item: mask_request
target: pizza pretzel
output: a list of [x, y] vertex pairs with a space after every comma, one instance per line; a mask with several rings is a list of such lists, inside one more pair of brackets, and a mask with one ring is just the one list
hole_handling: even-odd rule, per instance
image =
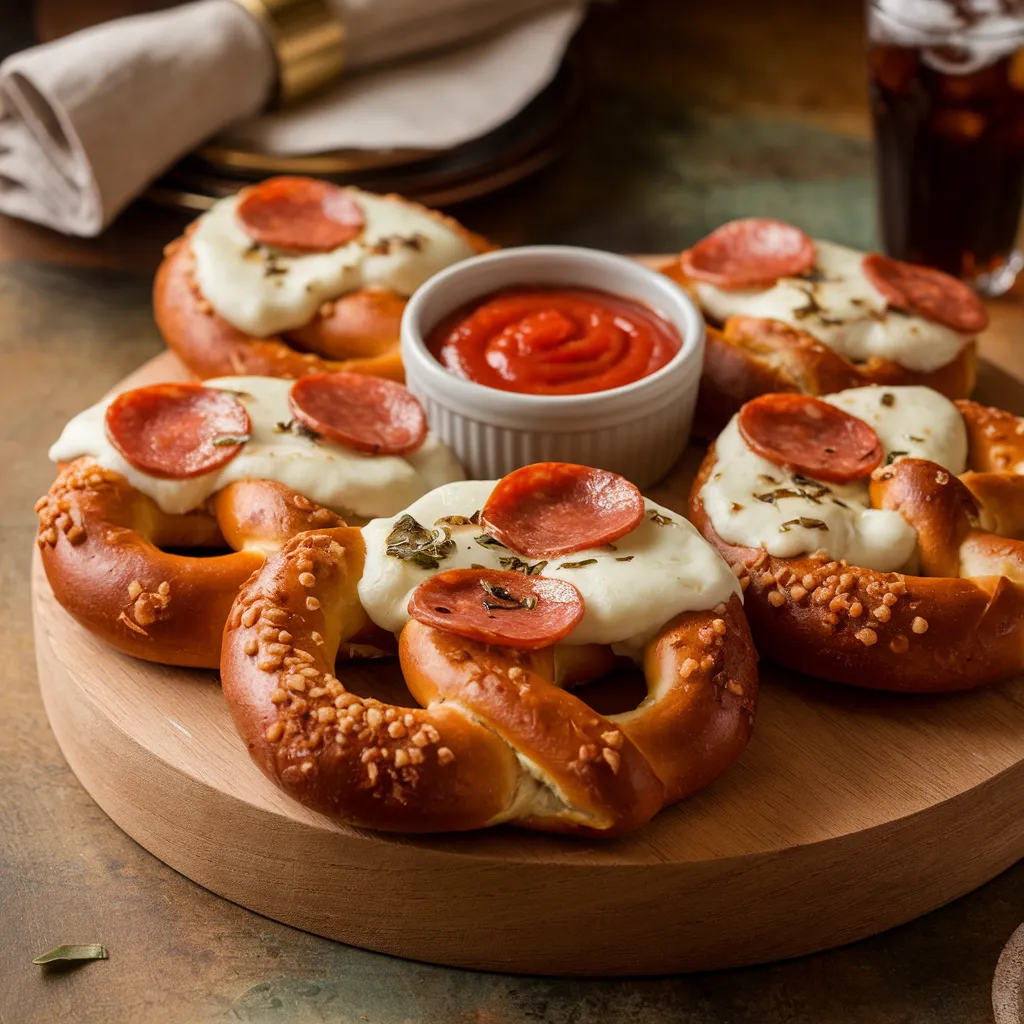
[[966, 689], [999, 681], [1024, 669], [1024, 540], [1019, 539], [1024, 523], [1024, 419], [967, 400], [955, 403], [967, 427], [969, 471], [957, 477], [927, 459], [903, 458], [872, 471], [870, 486], [871, 506], [899, 511], [918, 533], [918, 574], [874, 571], [819, 552], [791, 558], [772, 557], [763, 549], [728, 543], [716, 533], [699, 493], [719, 463], [712, 446], [695, 479], [690, 500], [690, 520], [732, 565], [745, 591], [745, 610], [760, 651], [767, 659], [813, 676], [860, 687], [909, 692], [936, 692]]
[[[387, 288], [362, 288], [325, 303], [306, 325], [267, 338], [252, 336], [223, 319], [203, 295], [196, 279], [191, 241], [195, 223], [166, 247], [154, 284], [154, 315], [162, 336], [186, 367], [202, 379], [230, 375], [251, 375], [296, 378], [315, 373], [347, 371], [404, 381], [404, 373], [399, 353], [399, 329], [406, 298]], [[304, 235], [315, 243], [324, 220], [311, 222], [307, 206], [281, 210], [258, 236], [268, 244], [294, 245]], [[432, 216], [460, 235], [477, 254], [492, 250], [495, 246], [443, 215], [397, 196], [386, 196], [387, 201], [409, 205]], [[252, 197], [285, 182], [304, 189], [328, 184], [310, 179], [271, 179], [242, 192], [241, 210]], [[327, 242], [342, 244], [344, 235], [327, 236]], [[344, 190], [329, 186], [344, 197]]]
[[[873, 356], [864, 360], [849, 359], [798, 326], [761, 316], [727, 316], [723, 322], [708, 316], [706, 352], [695, 417], [695, 431], [707, 440], [716, 436], [741, 405], [761, 394], [783, 392], [821, 395], [870, 384], [927, 386], [950, 398], [963, 398], [974, 389], [976, 370], [976, 347], [972, 337], [987, 326], [987, 312], [968, 285], [940, 271], [869, 253], [860, 259], [860, 272], [886, 309], [914, 314], [960, 334], [963, 342], [949, 362], [927, 373], [910, 370], [895, 360]], [[709, 286], [723, 293], [773, 288], [779, 280], [815, 279], [816, 243], [796, 226], [765, 218], [743, 218], [720, 226], [659, 269], [702, 305], [699, 285]], [[821, 312], [822, 324], [828, 322], [813, 293], [808, 292], [808, 308], [793, 311], [794, 318]], [[864, 317], [869, 330], [874, 313]]]
[[738, 595], [713, 610], [684, 613], [663, 626], [644, 651], [648, 696], [635, 711], [603, 717], [572, 694], [569, 688], [604, 674], [615, 661], [609, 647], [549, 647], [527, 650], [484, 644], [412, 619], [401, 629], [399, 655], [407, 686], [421, 706], [399, 707], [348, 692], [335, 662], [339, 646], [366, 626], [356, 587], [366, 554], [361, 533], [353, 528], [340, 528], [303, 534], [288, 542], [239, 592], [225, 632], [221, 669], [225, 698], [254, 761], [267, 776], [297, 800], [342, 822], [383, 830], [425, 832], [467, 830], [506, 822], [529, 828], [604, 837], [620, 835], [641, 826], [660, 809], [710, 782], [739, 755], [751, 733], [757, 692], [756, 659]]
[[[87, 629], [120, 651], [145, 660], [180, 666], [215, 668], [219, 663], [221, 634], [237, 590], [286, 539], [304, 530], [340, 524], [340, 518], [283, 485], [270, 481], [236, 481], [214, 495], [211, 509], [169, 515], [120, 474], [84, 457], [62, 467], [49, 492], [36, 503], [39, 518], [38, 543], [45, 572], [58, 602]], [[230, 554], [204, 557], [172, 553], [182, 549], [217, 549], [232, 547]]]

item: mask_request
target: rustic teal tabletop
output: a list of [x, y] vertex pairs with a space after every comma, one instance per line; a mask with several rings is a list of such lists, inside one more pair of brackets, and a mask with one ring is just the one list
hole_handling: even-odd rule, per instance
[[[162, 347], [149, 312], [149, 280], [162, 244], [180, 228], [181, 219], [139, 203], [96, 243], [71, 242], [21, 225], [0, 223], [0, 406], [4, 411], [0, 463], [7, 468], [0, 494], [0, 610], [5, 624], [0, 651], [0, 1024], [65, 1020], [111, 1024], [138, 1022], [244, 1021], [256, 1024], [400, 1024], [438, 1021], [447, 1024], [642, 1024], [675, 1020], [695, 1024], [980, 1024], [991, 1019], [989, 987], [1000, 948], [1024, 916], [1024, 867], [1018, 865], [975, 893], [906, 926], [848, 947], [790, 962], [712, 974], [646, 979], [562, 980], [482, 974], [405, 962], [333, 943], [266, 920], [206, 892], [157, 861], [110, 822], [71, 775], [48, 729], [34, 677], [28, 586], [34, 500], [50, 483], [45, 449], [67, 417]], [[754, 213], [794, 220], [812, 233], [867, 247], [875, 236], [859, 0], [727, 0], [718, 4], [623, 1], [596, 5], [578, 43], [591, 80], [589, 108], [570, 152], [548, 170], [498, 195], [463, 205], [456, 212], [466, 223], [503, 243], [570, 242], [633, 252], [676, 251], [728, 217]], [[35, 954], [63, 941], [103, 942], [111, 959], [68, 971], [46, 971], [29, 963]], [[0, 26], [0, 53], [26, 43], [34, 28], [27, 16]]]

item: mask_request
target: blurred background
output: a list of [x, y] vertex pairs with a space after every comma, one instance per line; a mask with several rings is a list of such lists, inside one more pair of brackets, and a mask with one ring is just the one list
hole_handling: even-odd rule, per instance
[[[542, 139], [534, 173], [497, 193], [459, 203], [459, 219], [503, 244], [565, 242], [636, 252], [675, 251], [732, 217], [753, 213], [795, 221], [811, 234], [870, 249], [877, 237], [872, 192], [872, 166], [864, 59], [864, 16], [861, 0], [835, 0], [824, 7], [813, 0], [791, 0], [767, 5], [756, 0], [732, 0], [727, 18], [718, 5], [651, 0], [593, 4], [566, 53], [566, 87], [531, 130]], [[58, 37], [87, 24], [157, 6], [140, 0], [39, 0], [17, 4], [0, 25], [0, 55]], [[123, 253], [123, 244], [155, 261], [160, 248], [137, 236], [141, 223], [145, 236], [164, 241], [173, 234], [174, 215], [140, 210], [136, 203], [92, 250]], [[179, 171], [160, 182], [163, 197], [195, 180]], [[504, 159], [500, 138], [478, 161], [489, 166]], [[33, 232], [8, 223], [4, 235], [21, 235], [26, 245]]]

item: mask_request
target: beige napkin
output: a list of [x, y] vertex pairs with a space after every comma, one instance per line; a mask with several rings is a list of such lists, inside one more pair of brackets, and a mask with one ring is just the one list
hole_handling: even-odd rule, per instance
[[513, 115], [549, 81], [582, 14], [585, 0], [336, 0], [348, 29], [348, 66], [337, 86], [292, 108], [255, 117], [270, 98], [275, 71], [272, 52], [257, 23], [232, 0], [201, 0], [166, 11], [117, 20], [11, 56], [0, 67], [0, 211], [79, 235], [96, 235], [167, 166], [211, 136], [233, 125], [220, 139], [274, 153], [305, 153], [334, 148], [446, 148], [482, 134]]

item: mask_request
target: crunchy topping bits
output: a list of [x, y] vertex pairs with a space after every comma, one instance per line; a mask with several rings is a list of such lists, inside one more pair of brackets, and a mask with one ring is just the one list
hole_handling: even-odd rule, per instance
[[145, 629], [130, 619], [123, 610], [118, 617], [118, 621], [123, 623], [133, 631], [144, 636], [149, 636]]
[[690, 677], [699, 667], [698, 662], [692, 658], [685, 659], [680, 667], [680, 676], [685, 679]]
[[621, 755], [615, 750], [610, 747], [603, 747], [602, 752], [603, 758], [610, 768], [613, 774], [617, 774], [620, 768], [621, 762]]
[[849, 614], [852, 618], [859, 618], [863, 612], [863, 605], [858, 601], [854, 601], [850, 606], [848, 610]]
[[320, 601], [315, 597], [311, 596], [307, 596], [305, 603], [306, 607], [309, 611], [317, 611], [320, 607]]
[[298, 578], [298, 582], [305, 588], [310, 588], [316, 585], [316, 578], [311, 572], [301, 572]]
[[877, 642], [878, 638], [877, 633], [870, 629], [865, 628], [855, 632], [855, 637], [866, 646], [872, 646]]
[[929, 625], [928, 621], [920, 616], [916, 616], [913, 620], [911, 625], [912, 631], [916, 634], [921, 635], [927, 632]]
[[807, 589], [800, 585], [795, 585], [790, 590], [789, 595], [793, 601], [801, 601], [808, 593]]
[[616, 729], [607, 731], [601, 734], [602, 741], [609, 747], [615, 749], [620, 749], [623, 741], [623, 733]]
[[881, 622], [889, 622], [891, 615], [891, 611], [888, 605], [882, 604], [872, 610], [872, 615]]
[[741, 696], [745, 693], [742, 684], [738, 681], [733, 679], [729, 679], [726, 685], [726, 689], [734, 695]]
[[279, 741], [282, 737], [284, 732], [284, 724], [280, 721], [276, 721], [266, 729], [265, 736], [268, 742], [275, 743]]
[[767, 600], [772, 606], [777, 608], [782, 606], [785, 602], [785, 598], [783, 594], [777, 590], [768, 591]]
[[718, 635], [725, 635], [727, 630], [726, 624], [724, 620], [720, 618], [717, 618], [712, 621], [712, 630]]
[[438, 748], [437, 753], [437, 758], [438, 762], [441, 766], [445, 766], [451, 763], [455, 760], [455, 756], [450, 748], [443, 746]]

